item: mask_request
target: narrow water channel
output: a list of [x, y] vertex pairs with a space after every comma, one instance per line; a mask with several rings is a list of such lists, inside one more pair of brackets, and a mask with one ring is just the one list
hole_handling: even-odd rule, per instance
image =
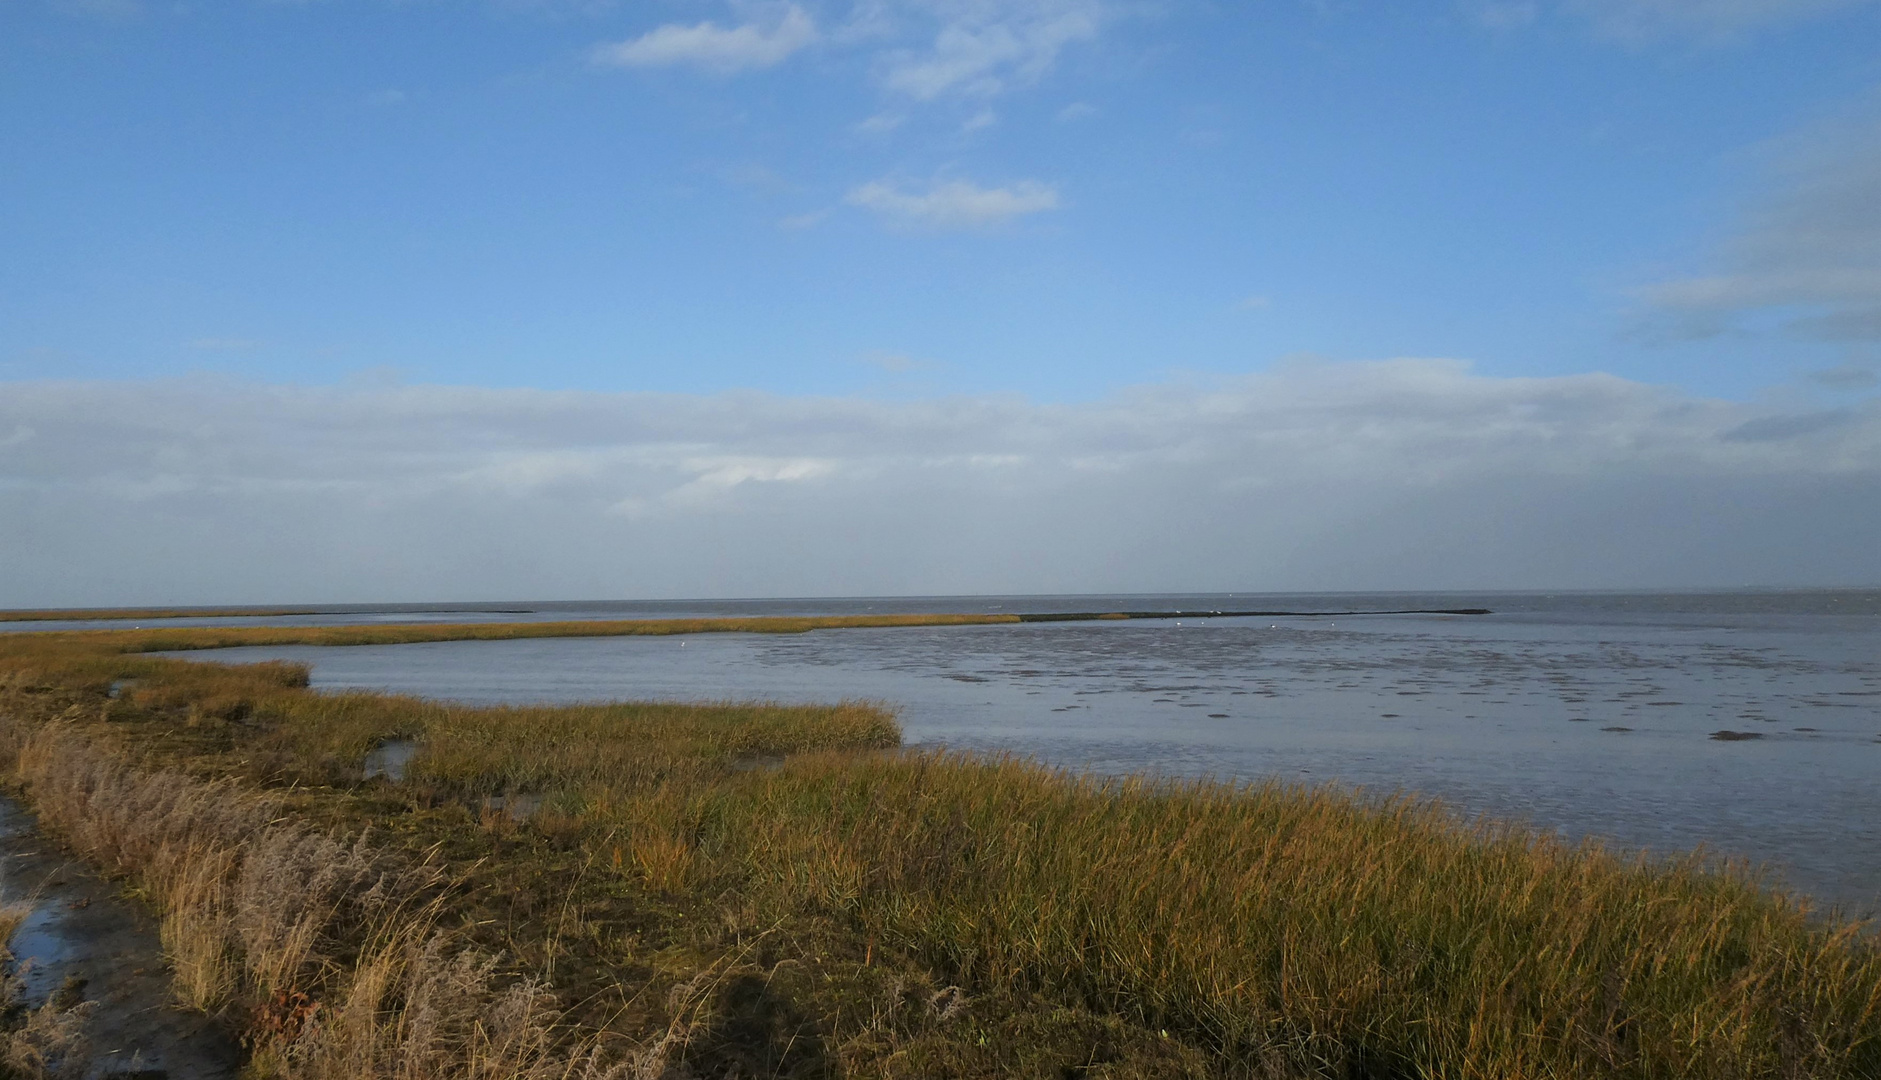
[[91, 1003], [83, 1018], [82, 1062], [65, 1074], [92, 1080], [138, 1078], [142, 1080], [234, 1080], [244, 1060], [240, 1046], [214, 1019], [173, 1003], [170, 971], [164, 960], [157, 919], [141, 905], [122, 896], [118, 886], [93, 872], [38, 829], [34, 816], [15, 801], [0, 797], [0, 864], [6, 902], [29, 902], [33, 910], [8, 942], [24, 1006], [37, 1009], [57, 994], [68, 1004]]

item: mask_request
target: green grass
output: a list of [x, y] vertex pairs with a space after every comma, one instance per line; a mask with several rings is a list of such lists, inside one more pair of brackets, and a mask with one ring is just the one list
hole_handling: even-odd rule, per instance
[[[142, 650], [249, 644], [546, 636], [557, 623], [18, 635], [0, 639], [5, 709], [67, 719], [145, 764], [274, 791], [296, 815], [440, 858], [462, 884], [448, 903], [464, 932], [557, 986], [575, 1029], [642, 1042], [692, 1016], [683, 1060], [701, 1074], [738, 1068], [778, 1075], [1245, 1075], [1355, 1077], [1881, 1077], [1881, 957], [1860, 927], [1825, 922], [1744, 871], [1695, 858], [1655, 860], [1563, 843], [1519, 827], [1463, 822], [1427, 801], [1360, 798], [1338, 790], [1076, 777], [1025, 762], [902, 751], [891, 713], [867, 702], [814, 707], [753, 703], [477, 708], [372, 694], [316, 695], [296, 665], [216, 665], [140, 655]], [[363, 781], [363, 753], [390, 738], [417, 738], [422, 748], [402, 785]], [[754, 619], [624, 624], [638, 633], [757, 629]], [[487, 799], [526, 793], [544, 800], [536, 815], [519, 821]], [[896, 617], [815, 625], [921, 625], [922, 617]], [[765, 620], [765, 629], [809, 629], [804, 620]]]

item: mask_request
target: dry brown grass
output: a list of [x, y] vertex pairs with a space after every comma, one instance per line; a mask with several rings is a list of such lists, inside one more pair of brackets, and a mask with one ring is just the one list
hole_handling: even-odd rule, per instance
[[[288, 1078], [391, 1077], [414, 1080], [450, 1077], [529, 1078], [567, 1075], [571, 1064], [550, 1057], [550, 1033], [559, 1015], [540, 985], [524, 980], [496, 989], [496, 959], [454, 945], [433, 925], [445, 874], [432, 862], [410, 863], [376, 850], [366, 832], [348, 839], [279, 818], [280, 804], [226, 782], [204, 782], [177, 773], [144, 771], [84, 738], [65, 723], [53, 723], [21, 737], [16, 769], [43, 821], [87, 857], [138, 882], [163, 915], [162, 934], [177, 972], [180, 996], [198, 1008], [242, 1011], [255, 1052], [254, 1074]], [[34, 1032], [37, 1019], [14, 1039], [27, 1058], [56, 1031]], [[49, 1016], [41, 1027], [68, 1023]]]
[[85, 1075], [90, 1055], [90, 1044], [84, 1030], [85, 1019], [96, 1007], [95, 1001], [70, 1005], [54, 1000], [22, 1014], [19, 1024], [0, 1036], [0, 1064], [10, 1075], [28, 1080], [78, 1080]]
[[9, 896], [5, 886], [4, 874], [0, 872], [0, 963], [10, 963], [13, 958], [8, 945], [13, 935], [32, 913], [33, 905], [30, 900]]
[[469, 949], [452, 949], [446, 936], [427, 932], [420, 919], [374, 945], [358, 959], [343, 990], [331, 998], [331, 1007], [308, 1011], [295, 1032], [265, 1048], [253, 1071], [306, 1080], [353, 1080], [364, 1077], [407, 1080], [548, 1080], [578, 1075], [588, 1063], [555, 1053], [554, 1035], [560, 1012], [549, 993], [536, 981], [500, 981], [496, 959]]

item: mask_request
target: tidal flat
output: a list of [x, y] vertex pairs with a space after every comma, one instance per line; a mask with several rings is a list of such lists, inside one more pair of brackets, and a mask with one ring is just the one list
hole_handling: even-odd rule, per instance
[[[773, 700], [809, 704], [845, 697], [889, 703], [909, 746], [1024, 755], [1075, 771], [1319, 783], [1440, 798], [1458, 814], [1521, 821], [1571, 841], [1595, 837], [1622, 848], [1674, 854], [1700, 847], [1763, 867], [1773, 881], [1859, 918], [1881, 908], [1881, 604], [1872, 593], [1709, 595], [1261, 597], [1264, 607], [1494, 607], [1492, 616], [1259, 617], [860, 628], [847, 632], [466, 640], [354, 647], [258, 646], [216, 654], [231, 660], [281, 659], [309, 665], [315, 689], [371, 689], [468, 703], [542, 704], [605, 700]], [[1103, 597], [1110, 606], [1227, 607], [1248, 597]], [[998, 598], [981, 604], [981, 614], [1065, 605], [1070, 598]]]
[[[1427, 800], [1292, 783], [1082, 775], [991, 752], [908, 747], [893, 711], [873, 703], [475, 704], [365, 690], [314, 690], [302, 663], [223, 664], [148, 655], [176, 637], [136, 632], [23, 634], [0, 637], [0, 763], [51, 831], [137, 888], [160, 912], [180, 995], [247, 1036], [254, 1076], [517, 1076], [1869, 1076], [1881, 1074], [1881, 958], [1860, 926], [1826, 917], [1742, 867], [1691, 855], [1638, 856], [1519, 825], [1462, 817]], [[408, 741], [402, 776], [366, 775], [369, 754]], [[775, 641], [922, 632], [919, 627], [818, 631]]]

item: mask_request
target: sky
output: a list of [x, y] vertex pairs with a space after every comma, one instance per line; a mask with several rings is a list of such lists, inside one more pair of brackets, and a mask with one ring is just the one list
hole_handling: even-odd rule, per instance
[[1729, 587], [1881, 583], [1881, 0], [799, 0], [0, 0], [0, 606], [1196, 590]]

